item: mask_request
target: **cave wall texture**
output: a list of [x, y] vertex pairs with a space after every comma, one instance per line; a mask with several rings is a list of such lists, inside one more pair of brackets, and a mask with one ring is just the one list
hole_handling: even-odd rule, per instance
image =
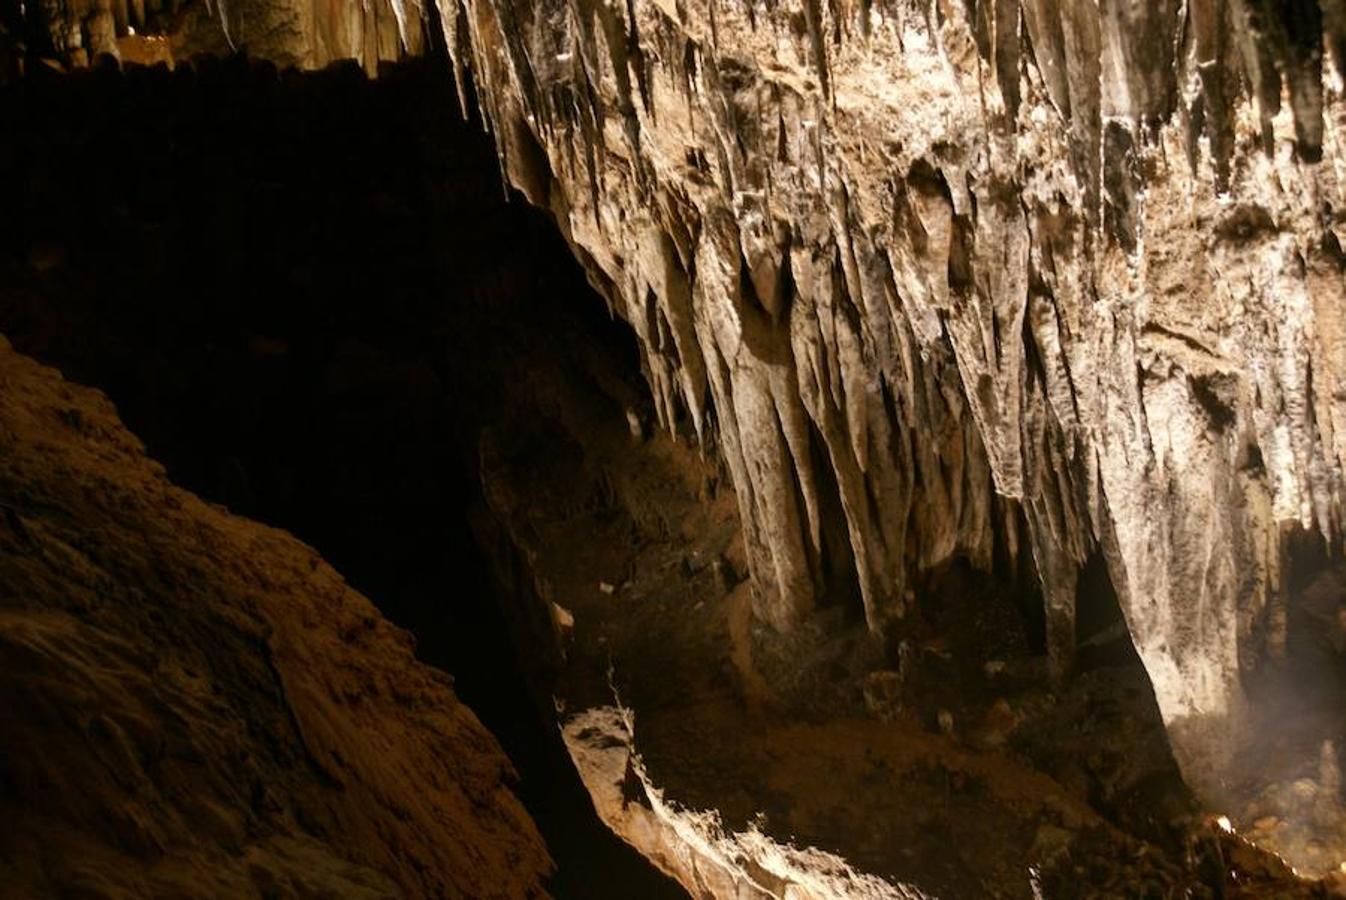
[[312, 549], [285, 533], [236, 516], [174, 486], [120, 421], [108, 398], [20, 355], [0, 336], [0, 820], [0, 893], [12, 897], [543, 897], [552, 862], [535, 825], [511, 790], [515, 772], [494, 738], [455, 696], [449, 676], [416, 661], [410, 634], [392, 625]]
[[29, 57], [76, 67], [88, 65], [102, 55], [144, 63], [188, 58], [198, 54], [223, 55], [240, 50], [283, 66], [318, 68], [337, 60], [357, 59], [372, 73], [380, 62], [422, 53], [426, 34], [418, 11], [399, 1], [373, 3], [345, 0], [0, 0], [0, 85]]
[[[1219, 780], [1225, 749], [1244, 721], [1244, 682], [1284, 647], [1283, 544], [1290, 530], [1305, 529], [1339, 547], [1346, 443], [1345, 106], [1346, 2], [1248, 0], [985, 0], [910, 2], [686, 0], [641, 2], [441, 0], [439, 14], [460, 81], [470, 71], [510, 181], [534, 203], [550, 209], [602, 294], [636, 328], [663, 424], [685, 421], [727, 461], [739, 499], [760, 617], [786, 628], [853, 573], [872, 630], [900, 634], [915, 575], [961, 554], [984, 567], [1030, 555], [1045, 597], [1049, 654], [1058, 674], [1071, 668], [1078, 572], [1093, 553], [1101, 553], [1188, 779]], [[822, 511], [840, 501], [844, 532]]]

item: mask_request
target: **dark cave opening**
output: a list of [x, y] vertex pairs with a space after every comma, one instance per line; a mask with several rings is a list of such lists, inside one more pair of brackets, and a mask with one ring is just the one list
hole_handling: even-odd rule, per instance
[[1076, 592], [1076, 639], [1079, 669], [1085, 670], [1107, 664], [1141, 668], [1142, 663], [1135, 649], [1102, 551], [1096, 547], [1079, 571]]
[[1296, 528], [1284, 538], [1286, 553], [1284, 626], [1285, 630], [1285, 666], [1290, 670], [1299, 670], [1330, 693], [1330, 700], [1338, 700], [1342, 692], [1340, 665], [1346, 655], [1346, 564], [1331, 553], [1327, 544], [1319, 533]]
[[18, 348], [111, 395], [126, 422], [178, 483], [239, 513], [289, 530], [314, 547], [393, 621], [416, 634], [419, 657], [454, 674], [457, 692], [499, 739], [521, 774], [519, 791], [559, 866], [550, 888], [557, 896], [681, 896], [679, 889], [601, 825], [555, 731], [543, 664], [524, 646], [500, 596], [509, 560], [492, 559], [477, 544], [484, 507], [474, 471], [478, 435], [526, 375], [530, 355], [555, 349], [563, 327], [585, 332], [635, 383], [640, 359], [628, 328], [611, 320], [551, 223], [520, 200], [505, 202], [492, 147], [477, 123], [460, 120], [451, 78], [436, 61], [389, 67], [372, 83], [352, 64], [305, 75], [237, 58], [175, 69], [109, 69], [34, 77], [0, 92], [0, 119], [12, 129], [0, 143], [0, 180], [18, 189], [0, 226], [0, 329]]

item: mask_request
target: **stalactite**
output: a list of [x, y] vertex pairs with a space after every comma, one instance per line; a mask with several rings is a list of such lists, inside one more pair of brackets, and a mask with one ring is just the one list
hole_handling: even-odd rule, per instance
[[826, 48], [823, 40], [822, 31], [823, 25], [821, 8], [819, 0], [803, 0], [804, 14], [815, 67], [820, 82], [823, 95], [828, 98], [831, 94], [831, 81]]
[[496, 9], [513, 73], [513, 81], [518, 85], [519, 97], [527, 113], [535, 118], [539, 128], [545, 128], [547, 119], [545, 107], [541, 102], [541, 97], [533, 66], [523, 42], [524, 33], [512, 0], [500, 0]]
[[650, 77], [649, 64], [643, 48], [635, 11], [635, 0], [627, 0], [626, 8], [627, 26], [625, 56], [632, 61], [637, 75], [637, 87], [643, 109], [649, 115], [654, 115], [649, 83]]
[[[876, 632], [902, 627], [910, 576], [959, 554], [986, 567], [996, 555], [1034, 559], [1045, 597], [1053, 667], [1063, 677], [1070, 668], [1076, 581], [1088, 558], [1102, 556], [1186, 771], [1197, 771], [1221, 728], [1237, 726], [1240, 660], [1260, 656], [1246, 623], [1274, 608], [1280, 526], [1293, 520], [1335, 538], [1340, 527], [1346, 415], [1341, 396], [1341, 268], [1310, 260], [1344, 235], [1340, 137], [1346, 125], [1325, 52], [1340, 72], [1346, 13], [1339, 0], [1293, 8], [1252, 0], [1143, 4], [992, 0], [977, 4], [829, 4], [806, 0], [792, 18], [779, 5], [677, 4], [671, 13], [631, 0], [618, 11], [570, 0], [577, 38], [575, 132], [585, 157], [582, 176], [564, 164], [570, 147], [535, 124], [576, 235], [639, 317], [663, 421], [683, 402], [704, 445], [713, 431], [737, 490], [760, 615], [785, 627], [812, 605], [825, 541], [819, 508], [834, 483], [866, 616]], [[473, 66], [483, 96], [530, 97], [518, 64], [510, 74]], [[604, 145], [604, 108], [624, 116], [624, 146]], [[1219, 506], [1229, 521], [1207, 528], [1199, 511]], [[490, 17], [468, 16], [475, 33], [505, 24]], [[599, 67], [599, 30], [613, 77]], [[1191, 626], [1193, 597], [1207, 605]], [[471, 10], [497, 0], [461, 0]]]

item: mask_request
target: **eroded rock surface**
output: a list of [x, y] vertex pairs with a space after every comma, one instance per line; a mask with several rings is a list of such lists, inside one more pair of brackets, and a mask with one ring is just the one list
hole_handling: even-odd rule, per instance
[[26, 65], [40, 61], [60, 67], [86, 67], [102, 56], [144, 64], [185, 60], [197, 54], [225, 55], [241, 50], [285, 67], [318, 68], [338, 60], [355, 59], [372, 72], [382, 62], [422, 53], [426, 34], [419, 4], [412, 0], [372, 3], [343, 0], [34, 0], [5, 0], [0, 3], [0, 85], [22, 73]]
[[511, 790], [512, 768], [493, 738], [454, 696], [448, 676], [415, 661], [409, 635], [389, 624], [310, 549], [288, 535], [236, 517], [172, 486], [101, 394], [72, 384], [14, 351], [0, 338], [0, 817], [0, 882], [15, 896], [350, 896], [538, 897], [551, 864], [540, 836]]
[[1346, 371], [1342, 81], [1346, 24], [1340, 0], [1283, 4], [1252, 2], [1018, 2], [762, 3], [722, 0], [613, 4], [468, 0], [440, 5], [448, 45], [460, 70], [470, 68], [511, 180], [533, 202], [551, 209], [599, 288], [638, 332], [662, 425], [687, 426], [725, 458], [739, 499], [758, 616], [786, 629], [821, 601], [856, 587], [873, 631], [901, 634], [913, 575], [961, 556], [980, 566], [1031, 564], [1041, 579], [1051, 660], [1058, 675], [1071, 669], [1079, 571], [1100, 552], [1187, 778], [1212, 794], [1221, 790], [1246, 723], [1244, 682], [1284, 652], [1284, 533], [1294, 527], [1339, 545], [1345, 406], [1338, 386]]

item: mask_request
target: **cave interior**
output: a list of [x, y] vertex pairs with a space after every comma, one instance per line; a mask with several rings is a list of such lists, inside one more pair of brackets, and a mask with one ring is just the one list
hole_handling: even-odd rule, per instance
[[[1339, 754], [1346, 745], [1346, 563], [1316, 530], [1284, 533], [1284, 651], [1246, 662], [1251, 728], [1221, 797], [1197, 796], [1184, 778], [1102, 547], [1093, 547], [1077, 569], [1068, 672], [1051, 662], [1048, 608], [1022, 510], [996, 497], [990, 551], [954, 554], [908, 579], [906, 616], [877, 630], [868, 621], [843, 496], [816, 427], [803, 450], [818, 480], [794, 490], [817, 498], [817, 549], [807, 558], [817, 602], [787, 630], [758, 614], [752, 552], [716, 415], [660, 398], [658, 366], [592, 258], [503, 174], [492, 127], [471, 82], [458, 83], [434, 26], [409, 51], [384, 33], [352, 61], [263, 59], [190, 23], [214, 20], [193, 5], [139, 6], [106, 37], [94, 12], [70, 65], [42, 64], [54, 47], [0, 45], [0, 331], [12, 349], [103, 393], [170, 480], [218, 509], [294, 534], [414, 640], [417, 659], [443, 672], [513, 765], [507, 781], [545, 843], [550, 871], [527, 895], [569, 897], [1006, 897], [1332, 896], [1346, 851]], [[0, 874], [33, 895], [74, 895], [62, 862], [20, 863], [28, 845], [0, 840]], [[21, 823], [34, 795], [14, 758], [41, 750], [0, 742], [0, 811]], [[0, 530], [0, 630], [19, 627], [21, 540]], [[22, 482], [1, 479], [0, 509], [30, 516]], [[3, 35], [38, 35], [28, 8], [9, 3]], [[738, 282], [764, 323], [775, 315], [743, 265]], [[27, 690], [2, 662], [0, 693]], [[288, 896], [293, 885], [259, 885], [259, 896]], [[19, 701], [0, 703], [0, 715], [26, 715]], [[113, 777], [93, 764], [73, 780]]]

